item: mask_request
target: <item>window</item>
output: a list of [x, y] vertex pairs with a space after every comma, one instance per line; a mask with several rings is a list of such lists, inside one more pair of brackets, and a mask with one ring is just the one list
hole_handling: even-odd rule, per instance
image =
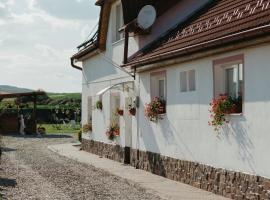
[[151, 73], [150, 77], [151, 81], [151, 99], [154, 99], [152, 98], [157, 97], [161, 99], [162, 100], [166, 100], [166, 72], [164, 71], [160, 71], [162, 72], [157, 72]]
[[184, 72], [180, 72], [180, 84], [181, 92], [187, 92], [187, 86], [188, 88], [187, 83], [187, 73], [185, 70]]
[[121, 4], [117, 4], [115, 8], [115, 31], [114, 42], [116, 42], [123, 38], [123, 33], [120, 33], [119, 30], [123, 25], [123, 19], [122, 6]]
[[180, 72], [180, 91], [182, 92], [195, 91], [196, 89], [196, 79], [195, 70], [190, 70], [188, 71], [184, 71]]
[[158, 97], [162, 99], [166, 98], [165, 97], [165, 79], [163, 78], [158, 80], [159, 86], [159, 92]]
[[236, 55], [238, 56], [234, 56], [213, 61], [214, 67], [214, 95], [216, 99], [220, 94], [229, 96], [231, 100], [235, 106], [235, 111], [232, 113], [242, 113], [242, 104], [243, 88], [244, 78], [243, 74], [244, 66], [243, 67], [244, 60], [244, 56], [242, 55]]
[[230, 66], [226, 68], [225, 69], [225, 93], [234, 98], [238, 98], [242, 93], [243, 73], [243, 65], [241, 64], [237, 64], [235, 65]]

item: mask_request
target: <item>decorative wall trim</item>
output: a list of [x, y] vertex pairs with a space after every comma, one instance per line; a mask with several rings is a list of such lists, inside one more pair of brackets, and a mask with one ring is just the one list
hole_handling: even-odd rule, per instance
[[259, 176], [256, 176], [239, 172], [235, 172], [224, 169], [216, 168], [209, 166], [193, 162], [185, 161], [180, 160], [160, 155], [156, 153], [140, 151], [132, 149], [131, 154], [131, 165], [139, 169], [145, 170], [164, 177], [187, 184], [220, 195], [230, 198], [239, 200], [250, 199], [255, 200], [270, 199], [270, 180]]
[[81, 143], [82, 145], [82, 150], [101, 156], [105, 158], [106, 158], [120, 162], [124, 163], [124, 148], [118, 145], [113, 145], [100, 142], [91, 140], [84, 139], [83, 138]]

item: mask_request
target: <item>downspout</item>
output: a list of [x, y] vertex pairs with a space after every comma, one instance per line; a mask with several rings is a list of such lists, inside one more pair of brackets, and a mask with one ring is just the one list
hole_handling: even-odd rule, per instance
[[75, 58], [73, 57], [70, 58], [71, 64], [71, 66], [76, 69], [82, 71], [82, 68], [79, 66], [75, 65], [74, 60], [75, 62]]

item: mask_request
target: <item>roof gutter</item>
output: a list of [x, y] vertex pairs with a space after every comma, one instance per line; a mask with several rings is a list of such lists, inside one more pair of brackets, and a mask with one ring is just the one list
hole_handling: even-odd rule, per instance
[[75, 65], [75, 58], [73, 57], [70, 58], [71, 64], [71, 66], [76, 69], [82, 71], [82, 68], [79, 66]]

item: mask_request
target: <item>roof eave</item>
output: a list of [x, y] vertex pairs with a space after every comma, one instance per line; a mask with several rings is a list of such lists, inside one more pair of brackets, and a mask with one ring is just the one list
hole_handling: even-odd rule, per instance
[[[244, 43], [247, 39], [251, 39], [250, 40], [259, 38], [265, 36], [270, 33], [270, 25], [266, 27], [259, 30], [255, 30], [248, 32], [243, 33], [242, 35], [238, 35], [230, 38], [226, 40], [219, 39], [214, 42], [203, 45], [197, 45], [199, 46], [184, 49], [184, 50], [173, 53], [169, 53], [165, 55], [159, 55], [158, 57], [150, 58], [144, 60], [140, 60], [128, 63], [124, 65], [122, 65], [122, 67], [126, 67], [137, 68], [157, 63], [171, 59], [173, 59], [184, 56], [190, 55], [210, 49], [222, 47], [230, 45], [236, 49], [238, 48], [234, 45], [237, 43]], [[230, 49], [233, 50], [233, 48]]]
[[78, 60], [79, 60], [88, 54], [89, 54], [96, 50], [97, 48], [98, 50], [98, 43], [96, 43], [80, 51], [72, 56], [71, 58]]

